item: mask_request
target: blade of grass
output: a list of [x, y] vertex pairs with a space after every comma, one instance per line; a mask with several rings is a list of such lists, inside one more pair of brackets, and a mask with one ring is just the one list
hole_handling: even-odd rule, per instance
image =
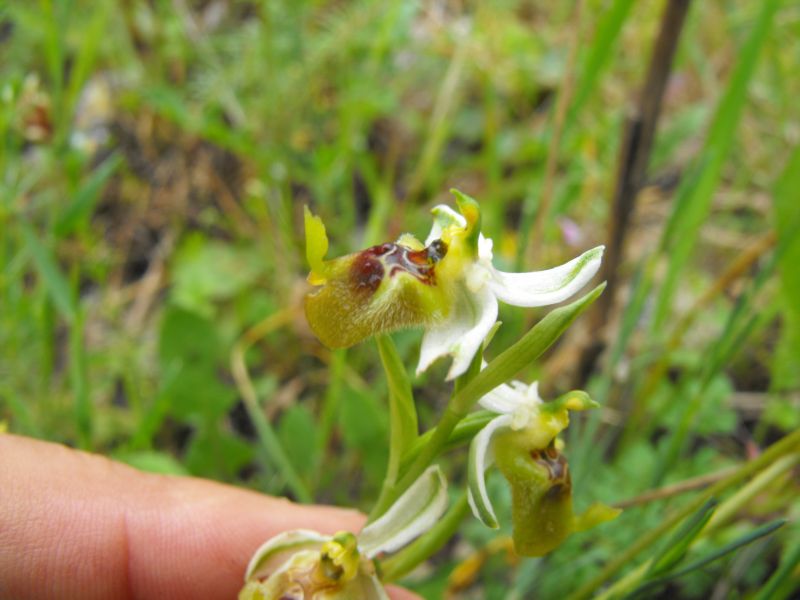
[[702, 159], [692, 168], [693, 176], [684, 177], [678, 190], [674, 206], [661, 241], [660, 253], [668, 259], [667, 273], [656, 302], [652, 327], [653, 331], [659, 331], [667, 320], [680, 276], [690, 257], [701, 228], [710, 210], [713, 197], [721, 178], [723, 165], [734, 145], [737, 127], [747, 99], [748, 86], [757, 65], [760, 51], [768, 37], [775, 13], [780, 5], [780, 0], [765, 0], [760, 6], [759, 14], [746, 42], [739, 53], [739, 59], [710, 126], [701, 155]]
[[769, 447], [758, 457], [741, 465], [735, 473], [713, 485], [681, 508], [666, 516], [659, 525], [645, 532], [635, 541], [605, 565], [601, 571], [569, 596], [567, 600], [581, 600], [591, 597], [594, 592], [624, 567], [634, 561], [648, 548], [659, 541], [676, 524], [697, 510], [710, 498], [715, 497], [755, 475], [785, 455], [800, 451], [800, 430], [791, 433]]
[[667, 539], [662, 550], [654, 556], [647, 572], [648, 576], [654, 576], [666, 572], [681, 561], [691, 545], [711, 518], [717, 504], [715, 498], [711, 498], [692, 515]]
[[605, 71], [613, 54], [622, 29], [628, 18], [635, 0], [615, 0], [609, 8], [603, 11], [590, 47], [589, 53], [581, 68], [581, 73], [578, 79], [573, 99], [565, 121], [565, 129], [570, 129], [594, 91], [601, 76]]
[[73, 395], [74, 410], [77, 429], [79, 447], [88, 451], [92, 448], [93, 416], [93, 409], [89, 392], [89, 385], [87, 359], [84, 337], [84, 316], [83, 311], [77, 311], [75, 321], [70, 325], [69, 340], [70, 381]]
[[756, 528], [733, 541], [701, 557], [696, 559], [686, 566], [644, 583], [632, 593], [630, 597], [639, 597], [646, 592], [651, 594], [656, 588], [672, 580], [677, 579], [701, 568], [753, 542], [770, 535], [786, 523], [782, 518]]
[[288, 457], [272, 425], [266, 418], [261, 408], [256, 391], [247, 371], [245, 360], [245, 352], [254, 342], [292, 318], [292, 313], [288, 309], [269, 316], [248, 330], [233, 347], [231, 354], [231, 370], [243, 402], [261, 443], [261, 447], [269, 462], [277, 467], [288, 487], [300, 502], [308, 503], [313, 500], [305, 484], [300, 478]]
[[773, 194], [773, 218], [778, 237], [788, 248], [777, 266], [781, 289], [783, 315], [786, 325], [782, 328], [773, 368], [775, 379], [772, 384], [773, 389], [790, 389], [800, 387], [800, 371], [796, 365], [796, 357], [800, 355], [800, 305], [797, 301], [800, 296], [800, 271], [797, 267], [800, 263], [800, 203], [798, 197], [800, 186], [800, 145], [796, 145]]
[[765, 584], [754, 597], [753, 600], [780, 600], [789, 596], [792, 590], [785, 590], [784, 585], [792, 576], [800, 562], [800, 537], [796, 536], [788, 551], [783, 554], [780, 565]]
[[418, 437], [418, 428], [417, 415], [410, 380], [392, 339], [387, 334], [382, 334], [375, 337], [384, 371], [386, 375], [389, 393], [390, 435], [390, 445], [389, 460], [385, 482], [386, 487], [395, 484], [398, 474], [402, 457]]
[[70, 284], [58, 265], [51, 251], [41, 242], [31, 226], [24, 222], [19, 222], [25, 247], [32, 259], [37, 272], [49, 296], [57, 310], [67, 323], [71, 324], [75, 322], [77, 310], [70, 288]]
[[110, 156], [100, 165], [96, 168], [88, 179], [74, 194], [72, 200], [67, 206], [56, 222], [54, 229], [55, 234], [59, 236], [66, 236], [77, 228], [85, 226], [105, 184], [121, 165], [123, 161], [121, 154], [115, 153]]

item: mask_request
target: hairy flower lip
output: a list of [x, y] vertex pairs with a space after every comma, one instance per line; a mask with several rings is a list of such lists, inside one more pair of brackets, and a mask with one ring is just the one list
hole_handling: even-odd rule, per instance
[[[584, 410], [598, 405], [583, 392], [570, 392], [551, 402], [544, 402], [538, 394], [538, 381], [528, 385], [518, 381], [513, 381], [509, 384], [502, 384], [479, 400], [480, 407], [498, 414], [473, 438], [470, 448], [468, 471], [468, 499], [474, 515], [487, 526], [497, 528], [498, 524], [494, 510], [486, 488], [485, 473], [494, 463], [493, 443], [496, 437], [504, 432], [526, 433], [532, 459], [539, 461], [547, 470], [553, 480], [558, 479], [558, 455], [553, 444], [556, 437], [569, 423], [568, 410]], [[564, 468], [562, 474], [568, 474], [568, 469]]]

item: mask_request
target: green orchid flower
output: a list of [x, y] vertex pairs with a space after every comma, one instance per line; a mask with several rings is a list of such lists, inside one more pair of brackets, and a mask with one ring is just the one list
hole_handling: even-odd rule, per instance
[[389, 600], [378, 577], [373, 559], [381, 554], [395, 552], [432, 527], [447, 508], [447, 483], [438, 465], [426, 470], [390, 508], [385, 514], [365, 527], [358, 535], [348, 532], [340, 532], [332, 536], [326, 536], [314, 531], [301, 529], [284, 532], [270, 539], [256, 550], [246, 570], [244, 586], [239, 595], [239, 600], [269, 600], [279, 598], [287, 600]]
[[459, 213], [442, 204], [433, 208], [433, 226], [424, 243], [407, 233], [394, 242], [383, 244], [331, 260], [324, 260], [328, 250], [328, 240], [322, 220], [305, 211], [306, 252], [311, 271], [308, 281], [319, 288], [306, 297], [305, 310], [311, 328], [323, 343], [332, 348], [349, 347], [374, 334], [412, 326], [425, 326], [417, 372], [421, 373], [440, 357], [451, 356], [453, 360], [447, 379], [453, 379], [464, 372], [497, 320], [499, 301], [521, 307], [535, 307], [559, 303], [576, 293], [594, 276], [600, 264], [604, 247], [599, 246], [560, 266], [544, 271], [508, 274], [493, 267], [492, 241], [480, 233], [481, 216], [477, 201], [455, 190]]
[[557, 547], [570, 535], [616, 517], [621, 511], [596, 503], [580, 516], [573, 513], [571, 477], [568, 464], [561, 451], [557, 435], [569, 425], [569, 412], [590, 409], [598, 405], [582, 391], [571, 392], [551, 402], [543, 402], [538, 394], [538, 382], [528, 385], [516, 381], [498, 387], [478, 401], [482, 407], [498, 414], [472, 439], [469, 455], [468, 482], [469, 502], [474, 515], [487, 526], [497, 528], [498, 522], [486, 488], [485, 473], [495, 463], [512, 489], [513, 541], [518, 554], [526, 556], [542, 556]]

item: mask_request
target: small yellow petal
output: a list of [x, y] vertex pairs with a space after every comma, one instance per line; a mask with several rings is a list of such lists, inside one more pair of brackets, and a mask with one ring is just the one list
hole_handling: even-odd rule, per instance
[[328, 251], [329, 243], [325, 226], [320, 217], [313, 215], [307, 206], [304, 206], [304, 219], [306, 243], [306, 257], [311, 270], [307, 280], [314, 285], [320, 285], [325, 283], [326, 279], [326, 266], [324, 262], [324, 258]]

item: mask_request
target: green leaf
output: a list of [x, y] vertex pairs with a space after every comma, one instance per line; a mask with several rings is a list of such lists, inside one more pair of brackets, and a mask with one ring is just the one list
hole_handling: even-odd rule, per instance
[[36, 269], [54, 305], [64, 319], [69, 323], [73, 323], [76, 318], [77, 309], [68, 280], [62, 272], [50, 249], [40, 242], [38, 234], [25, 222], [19, 222], [26, 249], [33, 260]]
[[178, 419], [185, 422], [201, 417], [209, 419], [218, 419], [224, 416], [233, 405], [237, 396], [234, 388], [222, 382], [217, 375], [214, 369], [204, 365], [194, 365], [184, 363], [167, 391], [168, 395], [169, 412]]
[[598, 20], [595, 34], [589, 46], [590, 51], [583, 63], [572, 102], [568, 113], [565, 127], [569, 127], [580, 113], [585, 103], [589, 99], [599, 80], [614, 53], [617, 40], [634, 4], [634, 0], [615, 0], [610, 6], [601, 12], [602, 17]]
[[714, 561], [732, 552], [761, 538], [771, 534], [786, 523], [784, 519], [778, 519], [755, 529], [730, 543], [693, 561], [689, 564], [674, 572], [668, 575], [669, 578], [676, 578], [684, 575], [701, 568]]
[[690, 546], [705, 526], [711, 517], [717, 503], [714, 498], [710, 499], [683, 523], [666, 542], [662, 550], [654, 557], [650, 567], [647, 572], [648, 576], [656, 576], [666, 572], [682, 560]]
[[154, 473], [169, 475], [188, 475], [189, 473], [179, 461], [173, 456], [164, 452], [150, 451], [133, 451], [114, 454], [114, 458], [133, 467], [143, 471]]
[[661, 250], [669, 259], [666, 277], [654, 311], [653, 327], [659, 329], [666, 321], [681, 274], [690, 257], [701, 227], [709, 212], [714, 194], [720, 180], [725, 160], [734, 146], [736, 129], [747, 99], [748, 86], [756, 67], [760, 51], [769, 35], [774, 15], [781, 0], [765, 0], [761, 5], [760, 12], [747, 40], [738, 55], [738, 61], [709, 129], [701, 157], [683, 179], [677, 193], [673, 210], [662, 237]]
[[780, 245], [784, 245], [785, 249], [778, 263], [784, 324], [780, 332], [780, 338], [773, 365], [773, 372], [775, 376], [774, 387], [779, 390], [796, 389], [800, 384], [800, 373], [796, 361], [800, 353], [800, 282], [800, 244], [800, 144], [794, 150], [774, 191], [773, 198], [774, 221]]
[[339, 413], [340, 423], [340, 429], [346, 445], [350, 448], [358, 452], [369, 482], [378, 486], [386, 470], [388, 455], [387, 457], [385, 442], [388, 433], [385, 412], [381, 408], [371, 393], [366, 393], [352, 389], [348, 391], [346, 402], [342, 403]]
[[291, 406], [283, 413], [278, 426], [278, 436], [289, 460], [294, 466], [300, 476], [310, 475], [317, 463], [319, 455], [315, 441], [317, 437], [317, 428], [313, 417], [308, 409], [302, 405], [296, 404]]
[[731, 542], [693, 561], [684, 567], [667, 573], [645, 582], [629, 595], [629, 597], [649, 597], [653, 589], [671, 580], [677, 579], [701, 568], [761, 538], [766, 537], [785, 524], [785, 520], [779, 519], [766, 524], [753, 530]]
[[226, 243], [210, 241], [198, 234], [189, 236], [178, 251], [173, 267], [173, 285], [171, 296], [174, 303], [186, 309], [211, 318], [215, 312], [214, 302], [231, 298], [253, 284], [264, 271], [264, 262], [255, 250], [246, 246], [236, 247]]
[[222, 350], [219, 338], [212, 322], [203, 316], [180, 307], [169, 305], [162, 319], [159, 340], [159, 359], [163, 369], [168, 367], [173, 361], [177, 360], [187, 364], [200, 365], [210, 370], [214, 364], [221, 356]]
[[[443, 448], [443, 452], [468, 444], [475, 435], [493, 419], [498, 415], [490, 411], [481, 410], [471, 413], [462, 419], [455, 427], [451, 433], [449, 438]], [[428, 430], [423, 435], [419, 436], [403, 458], [401, 470], [405, 471], [419, 454], [424, 446], [429, 442], [433, 435], [433, 430]]]
[[[790, 535], [786, 537], [793, 540], [790, 546], [782, 555], [781, 561], [779, 566], [766, 583], [756, 595], [753, 600], [773, 600], [788, 597], [791, 592], [783, 587], [784, 583], [790, 582], [792, 575], [800, 562], [800, 537]], [[798, 530], [795, 526], [795, 532]], [[796, 590], [796, 586], [792, 586]], [[785, 589], [785, 593], [781, 592]]]
[[385, 485], [393, 485], [397, 477], [401, 460], [406, 451], [414, 444], [418, 435], [418, 428], [417, 415], [410, 381], [406, 370], [389, 335], [381, 334], [376, 336], [376, 341], [387, 380], [389, 393], [390, 437], [389, 461]]
[[193, 436], [184, 460], [190, 472], [195, 475], [230, 480], [234, 480], [239, 472], [253, 457], [253, 447], [240, 438], [227, 431], [220, 431], [216, 424], [211, 424], [200, 428]]
[[94, 171], [88, 179], [75, 193], [72, 200], [62, 213], [55, 226], [54, 230], [57, 235], [66, 236], [80, 226], [85, 224], [89, 217], [105, 184], [123, 162], [121, 154], [112, 154], [100, 165]]

